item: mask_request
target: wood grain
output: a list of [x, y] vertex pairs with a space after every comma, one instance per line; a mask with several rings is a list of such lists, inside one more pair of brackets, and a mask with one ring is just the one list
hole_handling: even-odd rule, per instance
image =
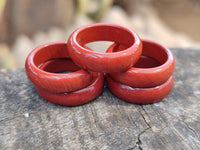
[[46, 149], [51, 150], [55, 149], [80, 150], [131, 150], [135, 149], [152, 150], [158, 149], [163, 150], [183, 150], [200, 149], [200, 58], [200, 50], [187, 49], [185, 50], [176, 48], [171, 51], [175, 54], [176, 64], [176, 68], [174, 73], [175, 77], [175, 82], [174, 87], [170, 95], [161, 102], [149, 105], [136, 105], [125, 102], [114, 96], [105, 85], [104, 91], [97, 99], [85, 105], [76, 107], [66, 107], [55, 105], [42, 99], [37, 93], [34, 87], [27, 78], [24, 69], [4, 70], [0, 71], [0, 150], [15, 149]]

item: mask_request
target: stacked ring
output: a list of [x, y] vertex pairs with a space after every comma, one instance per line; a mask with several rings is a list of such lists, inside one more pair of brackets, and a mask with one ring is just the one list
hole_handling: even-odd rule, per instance
[[[144, 67], [140, 68], [137, 64], [141, 64], [143, 65], [145, 64], [139, 63], [140, 60], [141, 61], [142, 56], [139, 60], [138, 63], [136, 63], [136, 65], [132, 67], [128, 70], [124, 72], [113, 73], [109, 73], [110, 76], [116, 81], [123, 84], [133, 87], [139, 88], [143, 88], [154, 87], [162, 84], [167, 81], [172, 74], [174, 69], [175, 63], [175, 61], [173, 55], [170, 50], [166, 47], [162, 45], [152, 41], [143, 39], [142, 41], [143, 47], [142, 55], [151, 59], [157, 61], [158, 66], [148, 66], [148, 65], [152, 65], [152, 62]], [[119, 51], [124, 48], [122, 47], [124, 46], [118, 46], [117, 44], [113, 44], [108, 48], [107, 52], [112, 52]]]
[[[168, 95], [172, 88], [173, 84], [174, 78], [172, 74], [174, 69], [175, 61], [173, 55], [169, 49], [155, 42], [148, 40], [142, 40], [143, 48], [142, 55], [136, 64], [128, 70], [124, 72], [113, 73], [109, 73], [106, 77], [109, 89], [111, 90], [113, 94], [126, 101], [138, 104], [145, 104], [157, 102], [161, 100]], [[109, 47], [107, 53], [120, 51], [124, 49], [124, 45], [114, 44]]]
[[[26, 68], [27, 75], [31, 82], [38, 87], [39, 87], [50, 92], [57, 93], [61, 93], [70, 92], [74, 91], [79, 90], [87, 86], [91, 83], [92, 77], [91, 73], [85, 70], [81, 69], [75, 72], [64, 74], [57, 74], [44, 71], [38, 68], [42, 63], [44, 63], [49, 60], [61, 58], [68, 58], [69, 56], [67, 50], [67, 43], [65, 42], [53, 42], [55, 43], [50, 43], [42, 45], [33, 50], [29, 55], [26, 60], [25, 68]], [[71, 67], [73, 68], [75, 64]], [[78, 67], [77, 65], [76, 68]]]
[[[51, 102], [61, 105], [74, 106], [84, 104], [94, 99], [102, 92], [104, 84], [104, 73], [108, 73], [106, 75], [107, 84], [112, 93], [124, 100], [132, 103], [141, 104], [145, 104], [157, 102], [161, 100], [169, 94], [173, 86], [174, 79], [173, 72], [175, 65], [175, 61], [173, 55], [169, 49], [158, 43], [148, 40], [140, 40], [139, 36], [133, 31], [125, 27], [119, 25], [103, 23], [95, 23], [97, 24], [88, 25], [75, 30], [70, 36], [68, 42], [55, 42], [42, 45], [34, 49], [29, 55], [26, 60], [25, 67], [28, 78], [35, 86], [38, 93], [45, 99]], [[106, 53], [95, 52], [86, 46], [86, 44], [95, 41], [110, 41], [115, 42], [108, 49]], [[74, 71], [69, 73], [65, 71]]]
[[157, 102], [161, 100], [169, 94], [173, 86], [174, 79], [173, 75], [164, 83], [162, 85], [150, 88], [134, 88], [120, 83], [115, 81], [108, 75], [106, 77], [108, 86], [109, 88], [112, 92], [114, 94], [118, 97], [128, 102], [134, 103], [137, 104], [147, 104]]
[[[107, 73], [112, 72], [119, 72], [124, 71], [128, 69], [136, 63], [140, 56], [142, 52], [142, 44], [140, 39], [137, 34], [133, 31], [125, 27], [119, 25], [102, 23], [95, 23], [97, 24], [88, 25], [80, 28], [73, 32], [70, 37], [68, 41], [68, 51], [71, 58], [74, 62], [82, 68], [85, 69], [98, 72], [103, 72]], [[125, 49], [121, 52], [121, 51], [113, 53], [101, 53], [92, 51], [87, 48], [84, 47], [84, 45], [90, 42], [94, 42], [95, 41], [112, 41], [119, 44], [125, 45]]]
[[[100, 73], [92, 72], [91, 74], [93, 79], [91, 83], [91, 84], [84, 88], [73, 92], [67, 93], [55, 93], [47, 91], [36, 86], [36, 89], [39, 94], [45, 99], [56, 104], [63, 105], [72, 106], [81, 105], [87, 103], [95, 98], [102, 92], [104, 83], [104, 77], [102, 73]], [[50, 60], [44, 63], [40, 66], [40, 69], [44, 71], [48, 71], [53, 73], [67, 71], [70, 69], [71, 70], [76, 70], [78, 69], [76, 65], [73, 64], [73, 62], [67, 59], [56, 59], [54, 60]], [[56, 68], [53, 66], [57, 66]], [[61, 64], [63, 65], [58, 65]]]

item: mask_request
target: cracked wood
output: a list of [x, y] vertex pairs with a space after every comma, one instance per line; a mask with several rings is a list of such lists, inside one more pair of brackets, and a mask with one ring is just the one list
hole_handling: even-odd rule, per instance
[[149, 105], [136, 105], [125, 102], [114, 96], [105, 86], [104, 91], [97, 99], [85, 105], [76, 107], [66, 107], [55, 105], [42, 99], [37, 93], [34, 87], [26, 77], [24, 69], [6, 70], [0, 70], [0, 149], [67, 149], [94, 150], [98, 149], [105, 150], [113, 149], [118, 150], [128, 150], [136, 149], [151, 150], [160, 149], [164, 150], [191, 149], [200, 149], [200, 64], [200, 50], [186, 49], [177, 49], [172, 50], [176, 58], [175, 81], [174, 87], [170, 95], [161, 102]]

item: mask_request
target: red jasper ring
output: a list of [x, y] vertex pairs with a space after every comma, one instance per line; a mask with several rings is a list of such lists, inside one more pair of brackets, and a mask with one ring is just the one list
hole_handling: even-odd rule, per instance
[[[68, 93], [52, 93], [38, 87], [36, 87], [37, 90], [40, 95], [45, 99], [51, 102], [61, 105], [71, 106], [80, 105], [87, 103], [95, 98], [102, 92], [104, 83], [104, 75], [101, 73], [92, 72], [92, 75], [93, 79], [90, 85], [84, 88], [77, 91], [72, 92]], [[53, 72], [67, 71], [70, 68], [66, 65], [59, 65], [59, 67], [58, 68], [54, 68], [54, 66], [60, 63], [65, 64], [65, 61], [69, 61], [66, 59], [57, 59], [55, 60], [51, 60], [42, 64], [40, 68], [43, 70]], [[74, 68], [71, 65], [71, 70], [75, 70], [77, 69], [75, 65]]]
[[120, 83], [115, 81], [108, 75], [106, 77], [108, 86], [112, 93], [118, 97], [128, 102], [134, 103], [137, 104], [147, 104], [157, 102], [161, 100], [169, 94], [173, 86], [174, 79], [173, 75], [164, 83], [161, 85], [155, 87], [149, 88], [134, 88]]
[[[114, 24], [100, 23], [95, 23], [97, 24], [88, 25], [80, 28], [73, 32], [70, 37], [68, 41], [68, 50], [69, 54], [73, 61], [84, 69], [85, 69], [98, 72], [119, 72], [127, 70], [135, 64], [139, 58], [142, 52], [142, 44], [140, 39], [137, 34], [133, 31], [125, 27], [118, 25]], [[83, 47], [84, 45], [90, 42], [94, 42], [95, 41], [113, 41], [116, 43], [120, 44], [125, 45], [125, 49], [122, 51], [117, 52], [113, 53], [104, 53], [96, 52], [86, 49], [88, 48]]]
[[43, 63], [47, 61], [52, 59], [63, 58], [68, 58], [69, 56], [67, 50], [67, 43], [65, 42], [53, 42], [55, 43], [50, 43], [42, 45], [33, 50], [29, 55], [26, 60], [26, 62], [25, 66], [27, 75], [31, 82], [36, 86], [46, 90], [50, 92], [59, 93], [69, 92], [78, 90], [83, 88], [87, 86], [91, 83], [92, 79], [91, 73], [82, 69], [75, 72], [64, 74], [59, 74], [47, 72], [40, 69], [39, 66]]
[[[175, 60], [173, 55], [171, 51], [166, 47], [162, 45], [152, 41], [148, 40], [142, 40], [143, 48], [143, 50], [142, 55], [148, 57], [152, 59], [151, 62], [144, 67], [141, 62], [139, 63], [141, 58], [140, 58], [138, 63], [136, 63], [136, 65], [132, 67], [128, 70], [124, 72], [112, 73], [109, 74], [114, 80], [121, 83], [132, 87], [143, 88], [154, 87], [162, 84], [167, 81], [170, 76], [172, 75], [174, 68], [175, 64]], [[124, 49], [124, 45], [113, 44], [108, 48], [107, 53], [111, 52], [120, 51]], [[156, 66], [152, 66], [152, 60], [156, 61], [161, 64]], [[140, 67], [143, 66], [142, 68]]]

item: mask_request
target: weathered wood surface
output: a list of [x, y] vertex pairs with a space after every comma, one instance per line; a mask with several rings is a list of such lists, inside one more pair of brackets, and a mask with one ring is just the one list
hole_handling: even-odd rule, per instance
[[156, 150], [180, 150], [184, 149], [189, 150], [193, 149], [200, 150], [200, 50], [186, 49], [172, 49], [176, 59], [175, 80], [174, 87], [170, 95], [161, 102], [149, 105], [136, 105], [125, 102], [116, 97], [105, 87], [104, 92], [95, 100], [85, 105], [76, 107], [66, 107], [55, 105], [42, 99], [37, 93], [34, 87], [26, 77], [24, 69], [8, 70], [0, 70], [0, 150], [9, 149], [40, 149], [49, 150], [53, 149], [86, 150], [95, 150], [99, 149], [104, 150], [124, 150], [133, 149]]

